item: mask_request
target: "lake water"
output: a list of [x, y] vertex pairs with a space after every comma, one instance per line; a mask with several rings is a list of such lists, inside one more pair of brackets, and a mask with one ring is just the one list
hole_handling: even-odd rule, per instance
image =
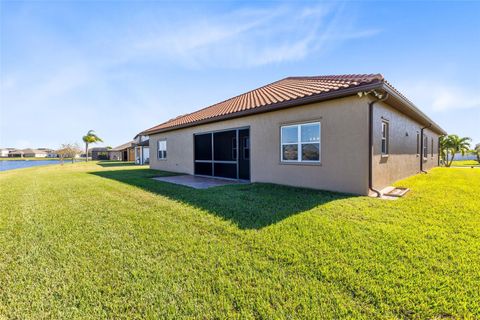
[[0, 171], [3, 171], [15, 169], [31, 167], [36, 166], [40, 166], [58, 164], [61, 162], [58, 160], [4, 160], [0, 160]]

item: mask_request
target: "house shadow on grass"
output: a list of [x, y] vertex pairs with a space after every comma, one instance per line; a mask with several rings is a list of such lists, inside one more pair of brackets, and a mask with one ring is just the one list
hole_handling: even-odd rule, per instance
[[123, 170], [91, 172], [91, 174], [129, 184], [143, 189], [198, 208], [225, 219], [231, 220], [242, 229], [259, 229], [276, 223], [291, 216], [308, 210], [331, 201], [352, 197], [353, 195], [276, 185], [260, 183], [246, 184], [235, 184], [205, 189], [197, 189], [151, 179], [154, 177], [176, 175], [172, 173], [148, 169], [139, 169], [135, 170]]
[[121, 167], [130, 166], [134, 166], [137, 165], [133, 162], [119, 161], [111, 160], [113, 161], [109, 161], [103, 160], [105, 161], [99, 161], [98, 164], [99, 166], [106, 167]]

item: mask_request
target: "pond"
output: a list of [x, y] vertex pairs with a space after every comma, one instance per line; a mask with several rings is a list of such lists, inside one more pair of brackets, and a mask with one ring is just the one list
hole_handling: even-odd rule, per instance
[[61, 162], [58, 160], [0, 160], [0, 171], [12, 170], [15, 169], [31, 167], [36, 166], [42, 166], [47, 165], [58, 164]]

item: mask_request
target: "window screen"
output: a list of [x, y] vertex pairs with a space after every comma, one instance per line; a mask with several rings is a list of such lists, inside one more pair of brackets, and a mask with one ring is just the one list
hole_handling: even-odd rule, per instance
[[197, 135], [194, 136], [195, 142], [195, 160], [212, 160], [212, 135], [210, 132], [209, 134], [205, 134]]

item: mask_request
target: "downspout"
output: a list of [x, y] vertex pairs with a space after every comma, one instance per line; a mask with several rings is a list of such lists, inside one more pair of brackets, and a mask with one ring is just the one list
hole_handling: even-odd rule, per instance
[[374, 104], [378, 102], [385, 101], [389, 96], [386, 91], [380, 98], [378, 94], [375, 95], [377, 99], [368, 103], [369, 109], [369, 121], [368, 125], [369, 135], [369, 183], [368, 185], [369, 189], [377, 194], [377, 197], [382, 197], [381, 192], [373, 187], [373, 156], [374, 152], [373, 135], [373, 108]]
[[[423, 170], [424, 152], [424, 129], [430, 128], [433, 125], [430, 123], [426, 126], [421, 128], [420, 134], [421, 138], [421, 143], [420, 166], [420, 172], [423, 173], [427, 173], [427, 171]], [[427, 156], [428, 158], [428, 155]]]

